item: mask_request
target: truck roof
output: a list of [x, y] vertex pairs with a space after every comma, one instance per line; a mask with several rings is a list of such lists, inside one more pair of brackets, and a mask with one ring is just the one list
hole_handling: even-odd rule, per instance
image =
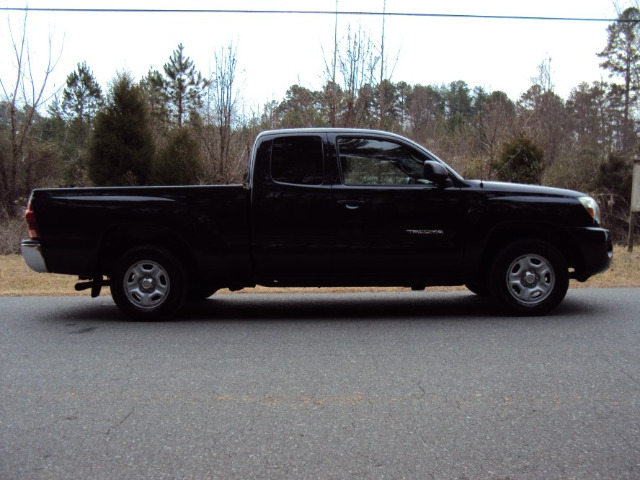
[[406, 138], [390, 132], [378, 130], [358, 128], [334, 127], [307, 127], [303, 128], [276, 129], [263, 131], [258, 134], [258, 137], [269, 135], [296, 134], [318, 134], [325, 133], [348, 134], [369, 134], [382, 135], [399, 138], [406, 140]]

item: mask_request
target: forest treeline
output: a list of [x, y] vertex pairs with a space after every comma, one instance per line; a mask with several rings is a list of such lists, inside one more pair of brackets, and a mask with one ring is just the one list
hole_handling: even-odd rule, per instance
[[[625, 238], [631, 191], [632, 159], [639, 155], [638, 93], [640, 89], [640, 11], [629, 7], [608, 29], [608, 41], [599, 54], [602, 69], [609, 73], [609, 80], [578, 84], [565, 99], [555, 93], [548, 59], [541, 63], [529, 89], [515, 100], [503, 92], [469, 86], [463, 79], [432, 86], [389, 80], [379, 45], [362, 30], [350, 30], [324, 67], [324, 82], [320, 90], [292, 84], [283, 99], [266, 103], [257, 111], [248, 111], [237, 85], [237, 52], [233, 44], [218, 49], [214, 55], [214, 72], [207, 78], [203, 77], [180, 43], [161, 70], [151, 69], [143, 79], [133, 79], [129, 73], [118, 73], [106, 89], [97, 83], [87, 62], [80, 62], [56, 97], [44, 101], [45, 85], [24, 85], [29, 65], [18, 62], [14, 85], [3, 79], [0, 106], [0, 223], [8, 224], [21, 214], [31, 188], [48, 186], [218, 184], [243, 182], [255, 134], [264, 129], [326, 126], [372, 128], [391, 131], [409, 137], [437, 154], [465, 177], [542, 184], [585, 191], [597, 197], [603, 209], [605, 222], [619, 242]], [[15, 42], [16, 58], [24, 60], [25, 39]]]

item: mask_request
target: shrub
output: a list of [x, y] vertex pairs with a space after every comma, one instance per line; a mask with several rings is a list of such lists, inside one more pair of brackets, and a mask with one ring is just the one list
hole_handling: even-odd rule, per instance
[[521, 135], [504, 144], [500, 155], [495, 165], [495, 172], [499, 180], [518, 183], [539, 184], [544, 172], [544, 164], [543, 162], [544, 152], [530, 139]]
[[16, 254], [20, 252], [20, 241], [27, 236], [25, 224], [22, 216], [0, 220], [0, 255]]

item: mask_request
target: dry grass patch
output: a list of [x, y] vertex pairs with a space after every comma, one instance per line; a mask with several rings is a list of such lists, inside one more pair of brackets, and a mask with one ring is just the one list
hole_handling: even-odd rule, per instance
[[575, 281], [571, 281], [571, 287], [599, 287], [603, 288], [614, 287], [640, 287], [640, 246], [636, 247], [633, 252], [628, 252], [627, 247], [618, 245], [614, 247], [614, 255], [611, 267], [606, 272], [596, 275], [583, 283]]
[[[19, 255], [2, 255], [0, 259], [0, 296], [56, 295], [88, 295], [88, 291], [76, 292], [73, 288], [78, 279], [72, 276], [52, 274], [39, 274], [30, 270]], [[571, 281], [571, 287], [640, 287], [640, 246], [630, 253], [623, 247], [618, 245], [615, 249], [613, 265], [607, 272], [591, 278], [585, 283]], [[399, 288], [294, 288], [289, 289], [283, 288], [276, 289], [270, 288], [258, 287], [244, 290], [238, 293], [277, 293], [286, 292], [290, 293], [325, 292], [390, 291], [405, 291], [409, 289]], [[458, 290], [462, 287], [433, 287], [432, 290]], [[108, 294], [108, 288], [103, 288], [102, 294]], [[219, 293], [230, 293], [224, 290]]]
[[0, 295], [7, 296], [50, 295], [70, 295], [87, 294], [87, 292], [75, 292], [74, 285], [78, 282], [77, 277], [65, 275], [36, 273], [29, 269], [20, 255], [6, 255], [0, 257]]

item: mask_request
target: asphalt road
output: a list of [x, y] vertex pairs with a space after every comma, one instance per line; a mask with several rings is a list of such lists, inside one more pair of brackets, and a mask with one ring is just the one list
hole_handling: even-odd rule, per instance
[[39, 479], [450, 479], [640, 479], [640, 289], [573, 289], [555, 314], [541, 318], [511, 318], [496, 316], [492, 304], [466, 292], [424, 292], [341, 295], [226, 295], [189, 307], [182, 319], [163, 323], [125, 322], [108, 297], [0, 298], [0, 480]]

